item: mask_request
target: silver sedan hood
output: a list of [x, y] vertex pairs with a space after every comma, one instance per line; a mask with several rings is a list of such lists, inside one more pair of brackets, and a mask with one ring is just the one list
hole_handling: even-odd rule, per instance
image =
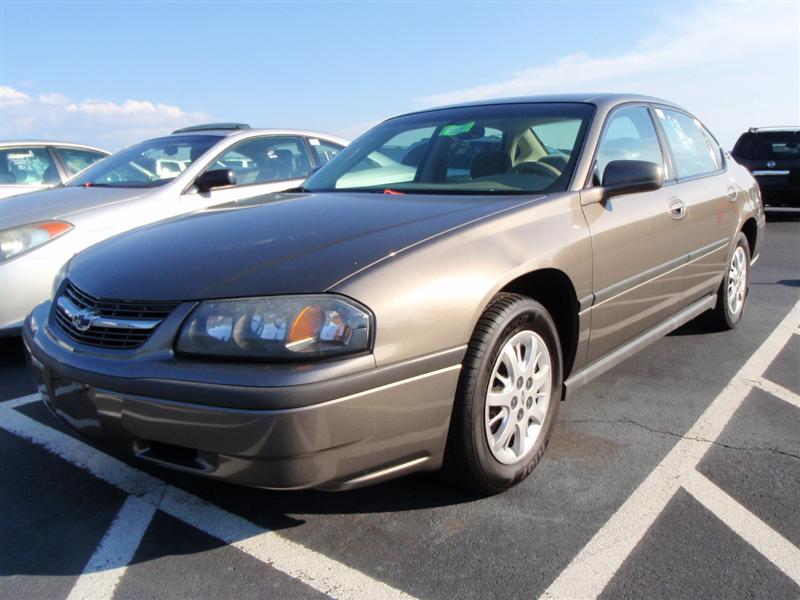
[[59, 187], [7, 198], [0, 201], [0, 229], [5, 229], [25, 224], [53, 219], [63, 219], [69, 221], [71, 217], [78, 213], [103, 206], [135, 199], [153, 190], [149, 188], [73, 187]]

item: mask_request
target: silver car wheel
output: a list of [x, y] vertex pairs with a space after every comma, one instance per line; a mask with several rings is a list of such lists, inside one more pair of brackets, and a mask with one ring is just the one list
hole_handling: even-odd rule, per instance
[[741, 246], [737, 246], [731, 259], [727, 279], [727, 299], [729, 312], [732, 316], [736, 316], [741, 310], [745, 299], [747, 283], [747, 263], [745, 251]]
[[485, 432], [489, 448], [495, 459], [504, 464], [514, 464], [524, 459], [532, 450], [543, 429], [543, 425], [550, 405], [552, 381], [550, 352], [544, 340], [535, 332], [526, 330], [516, 334], [505, 343], [496, 361], [489, 381], [485, 405]]

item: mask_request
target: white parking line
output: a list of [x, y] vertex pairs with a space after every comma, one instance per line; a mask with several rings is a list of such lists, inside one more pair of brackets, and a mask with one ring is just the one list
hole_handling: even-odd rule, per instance
[[707, 449], [718, 436], [749, 393], [753, 386], [795, 332], [800, 318], [800, 300], [789, 313], [736, 374], [682, 438], [594, 536], [543, 594], [541, 598], [595, 598], [600, 594], [681, 486], [682, 478], [693, 471]]
[[760, 378], [754, 382], [758, 387], [772, 395], [800, 409], [800, 396], [792, 391], [778, 384], [764, 378]]
[[77, 580], [68, 596], [68, 600], [96, 600], [111, 599], [128, 565], [132, 560], [139, 545], [156, 511], [159, 502], [157, 498], [141, 498], [129, 495], [112, 524], [90, 559], [82, 574]]
[[[0, 428], [43, 447], [62, 458], [145, 502], [150, 502], [153, 506], [235, 547], [262, 562], [299, 580], [305, 584], [332, 597], [347, 600], [370, 598], [413, 600], [411, 596], [346, 565], [270, 531], [128, 465], [95, 449], [81, 441], [42, 424], [13, 409], [37, 400], [39, 395], [33, 395], [0, 404]], [[107, 582], [117, 576], [113, 574], [106, 579], [87, 577], [79, 590], [88, 597], [101, 597], [107, 589]], [[125, 528], [124, 520], [118, 527]], [[99, 549], [95, 554], [106, 554]]]
[[776, 531], [750, 512], [734, 499], [699, 472], [693, 471], [683, 480], [683, 487], [738, 535], [751, 545], [800, 586], [800, 550]]

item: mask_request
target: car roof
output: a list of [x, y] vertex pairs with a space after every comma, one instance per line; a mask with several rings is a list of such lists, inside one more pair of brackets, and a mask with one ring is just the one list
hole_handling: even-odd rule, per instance
[[0, 141], [0, 148], [5, 147], [28, 146], [53, 146], [79, 148], [100, 152], [106, 154], [110, 154], [108, 150], [89, 145], [70, 142], [51, 140], [44, 140], [25, 139], [21, 140], [10, 140]]
[[312, 130], [279, 128], [247, 128], [245, 129], [193, 129], [188, 131], [178, 130], [178, 131], [163, 137], [167, 138], [172, 137], [207, 135], [216, 136], [222, 138], [230, 138], [243, 139], [268, 135], [284, 135], [303, 136], [328, 140], [345, 145], [349, 143], [347, 140], [331, 134]]
[[640, 102], [653, 103], [671, 106], [685, 110], [675, 103], [651, 96], [627, 93], [573, 93], [565, 94], [539, 95], [491, 99], [459, 103], [410, 112], [405, 115], [416, 114], [435, 110], [504, 104], [537, 103], [585, 103], [597, 105], [600, 109], [609, 109], [619, 104], [634, 102]]
[[742, 135], [747, 134], [769, 133], [774, 132], [795, 132], [800, 131], [800, 126], [771, 126], [769, 127], [751, 127]]

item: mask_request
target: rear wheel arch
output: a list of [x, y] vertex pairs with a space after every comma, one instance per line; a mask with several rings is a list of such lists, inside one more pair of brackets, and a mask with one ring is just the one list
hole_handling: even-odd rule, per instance
[[758, 229], [756, 221], [753, 217], [749, 217], [744, 223], [740, 229], [747, 239], [751, 253], [755, 252], [758, 233]]

